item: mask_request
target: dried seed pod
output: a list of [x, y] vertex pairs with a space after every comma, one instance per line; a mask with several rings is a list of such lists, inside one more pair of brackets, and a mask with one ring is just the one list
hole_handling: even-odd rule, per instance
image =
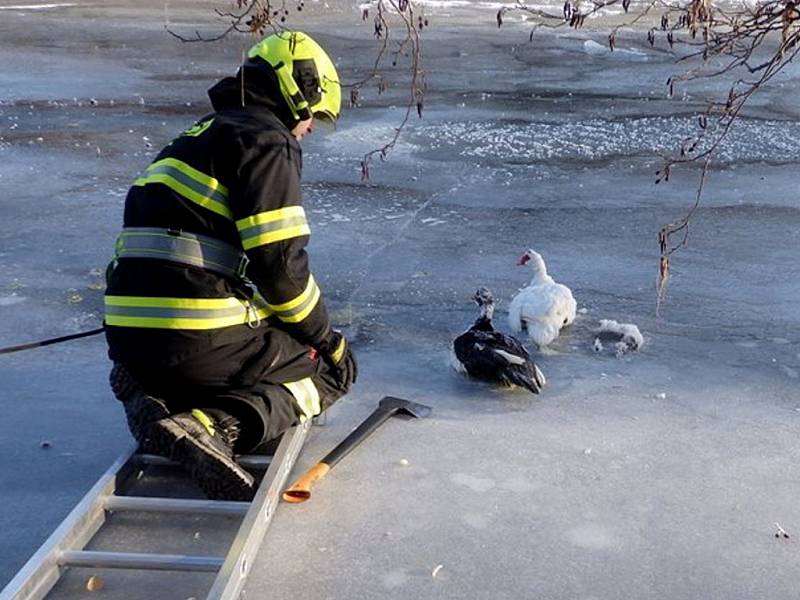
[[615, 48], [615, 33], [611, 33], [608, 38], [608, 42], [610, 50], [613, 52]]
[[350, 92], [350, 107], [359, 107], [359, 96], [360, 92], [358, 87], [353, 87]]
[[87, 579], [85, 587], [86, 587], [87, 591], [94, 592], [102, 590], [105, 585], [104, 580], [100, 577], [96, 575], [92, 575]]

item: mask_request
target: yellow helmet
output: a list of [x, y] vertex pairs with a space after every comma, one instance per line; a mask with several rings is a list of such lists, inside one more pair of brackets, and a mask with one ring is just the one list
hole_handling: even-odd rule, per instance
[[341, 91], [339, 79], [334, 65], [328, 54], [306, 33], [285, 31], [268, 36], [249, 50], [248, 59], [263, 59], [273, 68], [279, 83], [282, 94], [294, 117], [298, 120], [305, 120], [312, 116], [333, 123], [339, 118], [341, 103]]

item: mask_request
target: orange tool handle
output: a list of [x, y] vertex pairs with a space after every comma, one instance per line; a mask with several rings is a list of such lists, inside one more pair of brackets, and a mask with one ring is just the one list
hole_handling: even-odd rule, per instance
[[299, 503], [304, 502], [311, 497], [311, 489], [317, 481], [325, 477], [330, 470], [330, 466], [324, 462], [320, 462], [313, 466], [302, 475], [288, 488], [284, 492], [282, 496], [284, 501], [292, 503]]

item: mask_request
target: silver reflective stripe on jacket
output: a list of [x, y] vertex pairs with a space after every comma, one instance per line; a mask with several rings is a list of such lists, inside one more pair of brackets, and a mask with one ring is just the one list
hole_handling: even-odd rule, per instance
[[212, 237], [175, 230], [161, 228], [125, 227], [118, 238], [115, 247], [115, 258], [152, 258], [166, 260], [185, 265], [198, 267], [231, 277], [243, 278], [248, 260], [243, 251]]

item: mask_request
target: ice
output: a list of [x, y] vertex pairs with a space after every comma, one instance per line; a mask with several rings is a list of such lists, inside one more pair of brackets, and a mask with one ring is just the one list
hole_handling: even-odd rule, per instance
[[[247, 586], [248, 598], [291, 593], [302, 598], [650, 598], [794, 599], [798, 593], [793, 536], [800, 526], [797, 380], [800, 371], [798, 155], [797, 66], [756, 97], [716, 159], [686, 246], [674, 255], [667, 301], [655, 315], [659, 227], [682, 216], [694, 199], [697, 169], [677, 169], [669, 183], [653, 186], [658, 151], [670, 151], [696, 129], [696, 116], [726, 87], [711, 80], [668, 99], [663, 81], [681, 68], [663, 47], [651, 52], [643, 35], [621, 32], [618, 51], [600, 53], [608, 33], [600, 30], [537, 32], [531, 45], [524, 25], [497, 31], [493, 15], [427, 5], [425, 10], [454, 12], [424, 32], [427, 84], [424, 119], [412, 118], [385, 160], [373, 160], [370, 181], [360, 182], [360, 159], [389, 141], [402, 118], [407, 95], [400, 68], [387, 73], [393, 84], [383, 96], [365, 89], [362, 108], [346, 109], [335, 132], [304, 139], [304, 195], [312, 229], [311, 262], [336, 324], [344, 328], [358, 354], [361, 374], [352, 394], [332, 408], [328, 426], [314, 429], [297, 470], [311, 466], [391, 393], [431, 405], [435, 412], [425, 420], [392, 419], [331, 472], [306, 506], [280, 506]], [[9, 9], [0, 24], [0, 182], [0, 347], [97, 328], [102, 312], [102, 275], [121, 221], [124, 190], [160, 147], [208, 109], [204, 91], [220, 75], [234, 72], [244, 41], [235, 39], [216, 46], [180, 44], [163, 31], [164, 4], [75, 6], [29, 16]], [[0, 357], [1, 582], [8, 580], [130, 441], [120, 407], [108, 391], [105, 344], [101, 336]], [[450, 368], [451, 343], [476, 317], [469, 296], [479, 284], [494, 289], [501, 318], [512, 295], [530, 279], [514, 262], [530, 245], [542, 250], [555, 277], [572, 289], [581, 310], [547, 355], [533, 353], [549, 382], [539, 397], [473, 381]], [[312, 28], [339, 59], [344, 81], [360, 80], [375, 54], [372, 32], [349, 3]], [[648, 338], [640, 353], [617, 357], [592, 351], [598, 320], [609, 316], [638, 325]], [[211, 3], [170, 3], [170, 21], [208, 28]], [[775, 539], [776, 521], [793, 537]]]
[[33, 11], [67, 7], [77, 6], [77, 4], [71, 3], [51, 3], [49, 4], [34, 4], [12, 5], [8, 5], [0, 6], [0, 10], [18, 10], [22, 11], [29, 10], [33, 10]]

